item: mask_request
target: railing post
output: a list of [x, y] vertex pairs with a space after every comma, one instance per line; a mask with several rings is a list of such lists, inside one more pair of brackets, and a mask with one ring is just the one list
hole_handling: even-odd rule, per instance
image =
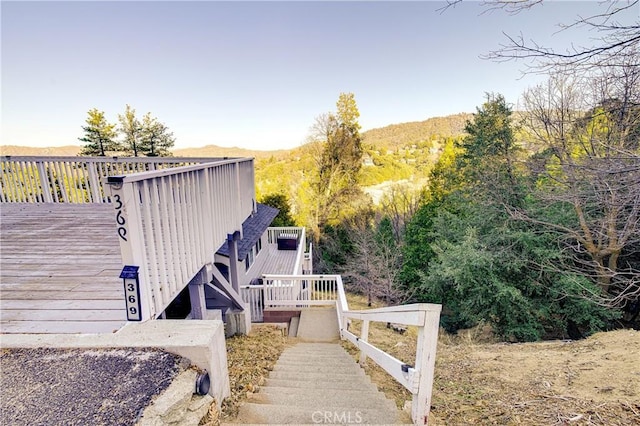
[[412, 417], [414, 424], [419, 425], [428, 424], [428, 420], [431, 402], [435, 365], [437, 344], [437, 338], [439, 329], [440, 307], [436, 310], [429, 310], [425, 312], [425, 319], [424, 326], [419, 328], [418, 335], [416, 359], [416, 367], [419, 372], [419, 380], [418, 393], [413, 395], [412, 406]]
[[133, 265], [139, 267], [139, 281], [142, 313], [141, 320], [146, 321], [156, 315], [154, 295], [149, 286], [146, 257], [144, 249], [144, 242], [140, 225], [139, 212], [137, 206], [139, 202], [139, 193], [134, 184], [123, 184], [124, 176], [107, 177], [108, 186], [111, 197], [120, 246], [123, 265]]
[[[363, 320], [361, 334], [360, 340], [367, 342], [368, 340], [369, 329], [369, 325], [370, 321], [368, 320]], [[359, 362], [363, 366], [367, 358], [366, 354], [362, 351], [360, 351], [360, 355]]]
[[194, 278], [188, 285], [188, 289], [191, 303], [191, 318], [200, 320], [204, 319], [206, 311], [206, 304], [204, 288], [205, 284], [210, 281], [209, 276], [211, 276], [210, 269], [210, 265], [206, 265]]

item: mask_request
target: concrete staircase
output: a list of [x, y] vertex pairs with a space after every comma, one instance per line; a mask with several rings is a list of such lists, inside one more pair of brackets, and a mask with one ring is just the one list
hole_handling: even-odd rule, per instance
[[386, 398], [376, 387], [350, 355], [337, 343], [300, 343], [286, 349], [278, 360], [265, 385], [241, 407], [236, 423], [246, 424], [393, 424], [410, 422], [409, 418], [398, 411], [394, 402]]

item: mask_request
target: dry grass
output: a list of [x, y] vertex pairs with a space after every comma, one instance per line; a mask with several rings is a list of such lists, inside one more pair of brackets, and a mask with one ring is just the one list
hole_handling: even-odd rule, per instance
[[212, 404], [209, 413], [199, 425], [217, 426], [222, 422], [229, 421], [237, 416], [240, 404], [251, 394], [258, 391], [265, 381], [280, 355], [288, 344], [282, 329], [275, 326], [265, 325], [254, 326], [250, 334], [245, 336], [235, 336], [226, 340], [227, 352], [227, 358], [231, 395], [224, 400], [221, 411], [218, 411], [216, 404]]

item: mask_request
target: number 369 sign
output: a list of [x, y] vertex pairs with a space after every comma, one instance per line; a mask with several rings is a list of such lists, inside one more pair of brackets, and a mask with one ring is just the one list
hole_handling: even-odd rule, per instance
[[124, 291], [126, 304], [127, 318], [128, 321], [141, 321], [142, 319], [141, 311], [140, 290], [138, 275], [139, 266], [125, 265], [120, 275], [124, 282]]

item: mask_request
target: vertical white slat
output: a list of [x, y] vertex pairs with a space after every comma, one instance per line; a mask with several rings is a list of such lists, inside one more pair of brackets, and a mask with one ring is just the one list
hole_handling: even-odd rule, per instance
[[185, 176], [187, 183], [184, 188], [185, 196], [188, 201], [188, 209], [189, 213], [187, 216], [187, 226], [188, 228], [187, 235], [189, 235], [190, 259], [189, 270], [193, 270], [196, 266], [198, 262], [199, 252], [199, 244], [196, 223], [194, 216], [195, 203], [194, 196], [192, 191], [193, 187], [193, 176], [189, 173], [185, 173]]
[[23, 164], [23, 173], [25, 176], [25, 180], [27, 188], [28, 194], [29, 194], [28, 199], [30, 203], [34, 203], [38, 202], [38, 196], [39, 192], [37, 184], [35, 182], [36, 177], [33, 170], [31, 161], [24, 161]]
[[190, 277], [183, 282], [178, 282], [178, 278], [175, 266], [179, 261], [173, 242], [171, 230], [171, 224], [175, 219], [173, 214], [174, 206], [168, 195], [167, 185], [170, 177], [162, 177], [157, 179], [158, 183], [159, 201], [158, 205], [160, 216], [159, 221], [162, 225], [160, 230], [161, 236], [163, 257], [166, 264], [167, 282], [166, 284], [168, 288], [167, 295], [171, 301], [173, 294], [177, 294], [183, 288], [181, 287], [193, 277]]
[[1, 185], [3, 189], [3, 202], [13, 202], [12, 186], [9, 179], [10, 171], [10, 161], [3, 161], [1, 164], [2, 169], [0, 175], [0, 180], [2, 183]]
[[32, 203], [34, 202], [33, 197], [33, 191], [32, 191], [30, 179], [27, 168], [27, 162], [18, 162], [19, 168], [20, 178], [23, 184], [23, 188], [25, 197], [25, 201]]
[[51, 185], [51, 193], [55, 202], [57, 203], [61, 202], [59, 194], [59, 185], [57, 182], [57, 174], [55, 168], [55, 162], [48, 162], [45, 166], [48, 173], [50, 185]]
[[155, 178], [149, 180], [150, 202], [150, 208], [153, 226], [152, 226], [155, 245], [154, 248], [156, 255], [157, 262], [156, 266], [161, 295], [161, 306], [160, 310], [164, 310], [165, 306], [172, 300], [170, 299], [171, 293], [167, 274], [168, 268], [163, 235], [163, 229], [160, 208], [162, 201], [159, 196], [159, 185], [163, 178]]
[[15, 193], [15, 198], [16, 202], [24, 202], [24, 191], [22, 187], [22, 184], [20, 180], [19, 171], [19, 165], [17, 161], [12, 161], [11, 166], [12, 170], [10, 175], [13, 182], [13, 186]]
[[203, 200], [200, 196], [200, 186], [202, 182], [200, 181], [201, 175], [198, 171], [192, 171], [191, 174], [193, 179], [193, 183], [190, 188], [194, 202], [194, 209], [193, 213], [194, 217], [195, 230], [198, 252], [198, 256], [196, 260], [196, 266], [207, 262], [205, 239], [205, 235], [203, 233]]
[[45, 162], [42, 160], [37, 160], [37, 168], [40, 184], [42, 191], [43, 202], [48, 203], [52, 203], [54, 199], [52, 193], [54, 185], [49, 186], [49, 180], [46, 168]]
[[84, 161], [76, 163], [77, 170], [80, 177], [79, 183], [81, 188], [82, 198], [83, 201], [89, 203], [93, 203], [92, 187], [88, 170], [88, 163]]
[[175, 265], [176, 284], [181, 284], [188, 281], [191, 278], [187, 276], [187, 272], [185, 268], [184, 247], [181, 243], [181, 237], [177, 227], [181, 219], [181, 211], [179, 203], [175, 193], [177, 190], [175, 180], [175, 176], [171, 175], [167, 177], [168, 180], [166, 190], [166, 203], [171, 205], [170, 214], [171, 212], [171, 220], [169, 220], [170, 243], [173, 254]]
[[62, 161], [57, 164], [60, 169], [60, 176], [59, 180], [61, 187], [61, 191], [63, 195], [64, 202], [72, 202], [70, 191], [68, 187], [71, 185], [70, 178], [66, 169], [66, 162]]
[[185, 174], [181, 173], [176, 177], [179, 181], [179, 190], [178, 194], [180, 198], [180, 215], [181, 221], [177, 224], [180, 226], [179, 233], [181, 236], [183, 244], [183, 250], [185, 254], [185, 259], [184, 266], [187, 273], [192, 269], [190, 263], [193, 256], [190, 231], [189, 230], [189, 222], [188, 217], [190, 209], [188, 204], [187, 193], [185, 189], [188, 184]]
[[36, 203], [40, 203], [44, 201], [44, 190], [41, 186], [38, 167], [39, 161], [29, 161], [29, 172], [30, 176], [31, 184], [34, 190], [34, 199]]
[[68, 161], [63, 161], [62, 165], [64, 169], [65, 181], [67, 190], [67, 194], [71, 203], [77, 203], [76, 197], [75, 188], [75, 180], [71, 172], [71, 169]]
[[63, 200], [66, 203], [70, 202], [69, 198], [68, 189], [67, 191], [68, 182], [66, 174], [64, 167], [64, 162], [55, 162], [58, 170], [58, 181]]
[[21, 192], [19, 188], [19, 180], [17, 179], [15, 162], [10, 160], [9, 164], [9, 168], [8, 177], [10, 182], [9, 186], [11, 189], [12, 194], [13, 202], [22, 202]]
[[79, 163], [75, 162], [69, 162], [70, 169], [74, 179], [74, 183], [73, 187], [75, 191], [76, 203], [84, 203], [84, 192], [82, 188], [82, 179], [81, 174], [79, 168]]
[[88, 170], [88, 184], [89, 188], [90, 198], [93, 203], [104, 203], [103, 192], [100, 184], [101, 180], [99, 178], [96, 163], [92, 162], [90, 163], [86, 163]]
[[172, 188], [174, 200], [176, 204], [175, 211], [176, 209], [176, 221], [174, 224], [177, 237], [177, 244], [179, 249], [181, 262], [180, 266], [182, 275], [186, 278], [188, 274], [188, 267], [187, 263], [188, 255], [185, 240], [184, 232], [182, 226], [184, 222], [185, 201], [182, 194], [181, 181], [181, 176], [174, 174], [172, 182]]
[[21, 176], [21, 167], [20, 163], [16, 161], [14, 164], [14, 177], [17, 183], [18, 199], [22, 202], [28, 202], [26, 188], [25, 190], [23, 179]]
[[146, 250], [146, 254], [148, 261], [148, 268], [150, 281], [149, 286], [152, 301], [154, 308], [154, 313], [160, 314], [163, 307], [163, 296], [161, 290], [158, 269], [159, 260], [156, 251], [156, 243], [154, 237], [152, 211], [153, 210], [151, 194], [152, 189], [150, 188], [151, 184], [150, 180], [145, 180], [140, 182], [140, 186], [142, 201], [141, 206], [141, 216], [144, 224], [142, 233]]
[[205, 261], [213, 263], [214, 251], [214, 242], [213, 219], [213, 207], [211, 187], [210, 183], [211, 169], [209, 166], [201, 171], [200, 195], [199, 197], [202, 201], [203, 227], [203, 232], [205, 255]]

